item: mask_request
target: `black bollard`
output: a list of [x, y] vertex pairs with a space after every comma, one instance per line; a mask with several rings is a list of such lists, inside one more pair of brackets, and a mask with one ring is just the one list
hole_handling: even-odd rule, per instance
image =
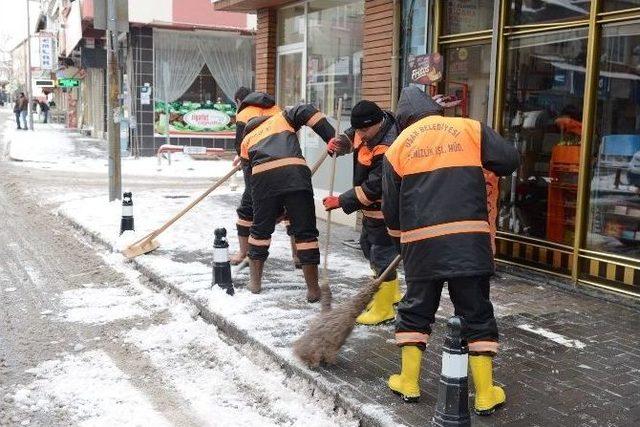
[[468, 402], [468, 349], [466, 341], [462, 338], [463, 318], [456, 316], [449, 319], [448, 323], [447, 334], [443, 348], [441, 376], [438, 391], [438, 396], [435, 414], [432, 423], [436, 426], [448, 427], [453, 426], [470, 426], [470, 418]]
[[231, 268], [228, 251], [229, 245], [226, 238], [227, 232], [225, 228], [219, 228], [214, 231], [215, 236], [213, 248], [213, 275], [212, 286], [217, 285], [226, 290], [227, 294], [232, 295], [234, 294], [234, 289], [231, 276]]
[[134, 230], [134, 220], [133, 211], [132, 192], [124, 192], [122, 200], [122, 215], [121, 219], [120, 236], [125, 231], [130, 230]]

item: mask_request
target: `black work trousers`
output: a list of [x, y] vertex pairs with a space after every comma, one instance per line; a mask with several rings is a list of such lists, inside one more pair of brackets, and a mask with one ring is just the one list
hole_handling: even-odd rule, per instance
[[295, 240], [297, 255], [302, 265], [318, 265], [320, 260], [318, 241], [319, 233], [316, 226], [316, 220], [313, 193], [309, 191], [297, 191], [253, 201], [253, 223], [250, 229], [249, 248], [248, 257], [254, 260], [267, 260], [272, 233], [279, 218], [283, 214], [282, 207], [286, 208], [287, 218], [290, 223], [288, 232]]
[[[360, 245], [365, 257], [369, 262], [372, 269], [375, 273], [376, 277], [380, 275], [393, 261], [398, 254], [395, 244], [390, 238], [383, 239], [376, 237], [381, 233], [387, 234], [387, 230], [383, 220], [378, 224], [364, 219], [360, 239]], [[397, 274], [394, 269], [387, 277], [385, 281], [396, 280]]]
[[396, 341], [398, 345], [416, 345], [424, 349], [429, 336], [432, 332], [432, 325], [435, 321], [435, 315], [439, 306], [443, 285], [447, 281], [449, 294], [455, 310], [455, 314], [464, 318], [463, 335], [468, 343], [470, 353], [484, 353], [493, 354], [497, 353], [498, 330], [492, 304], [490, 300], [490, 276], [475, 276], [446, 279], [419, 281], [407, 281], [407, 291], [403, 299], [398, 306], [398, 314], [396, 320]]
[[245, 237], [249, 237], [250, 233], [250, 228], [253, 222], [253, 209], [250, 183], [251, 177], [251, 168], [248, 166], [243, 166], [242, 170], [243, 172], [245, 187], [242, 196], [240, 204], [237, 209], [238, 220], [237, 221], [237, 232], [239, 236]]

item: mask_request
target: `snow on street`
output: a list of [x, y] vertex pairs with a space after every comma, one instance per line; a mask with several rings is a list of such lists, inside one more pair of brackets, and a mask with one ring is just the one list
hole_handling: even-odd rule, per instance
[[[150, 290], [145, 279], [125, 264], [119, 254], [98, 252], [58, 218], [48, 212], [46, 201], [35, 203], [20, 191], [20, 179], [31, 179], [25, 166], [0, 162], [0, 222], [0, 296], [2, 300], [0, 339], [0, 425], [88, 426], [139, 425], [169, 425], [302, 425], [309, 426], [358, 425], [350, 414], [334, 410], [334, 402], [303, 383], [293, 379], [258, 350], [231, 342], [197, 316], [197, 310], [167, 294]], [[54, 194], [67, 189], [62, 178], [56, 184], [50, 176], [48, 181], [34, 191], [49, 194], [49, 201], [66, 197], [73, 201], [73, 194]], [[146, 218], [140, 210], [137, 219], [142, 230], [163, 220], [162, 215]], [[73, 166], [90, 172], [98, 164], [86, 159]], [[185, 199], [164, 198], [158, 195], [170, 211]], [[86, 204], [81, 209], [105, 208]], [[104, 192], [103, 186], [88, 193]], [[118, 205], [106, 207], [119, 212]], [[200, 162], [206, 166], [220, 162]]]

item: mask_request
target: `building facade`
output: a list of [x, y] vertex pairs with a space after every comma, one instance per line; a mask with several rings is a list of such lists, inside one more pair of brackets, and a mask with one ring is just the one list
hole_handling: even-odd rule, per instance
[[[497, 248], [499, 261], [550, 273], [570, 280], [577, 285], [592, 285], [635, 296], [640, 295], [640, 1], [605, 0], [549, 2], [533, 0], [382, 0], [330, 1], [218, 0], [216, 9], [257, 12], [256, 88], [275, 94], [283, 106], [300, 99], [315, 103], [328, 115], [334, 114], [336, 96], [344, 98], [346, 107], [341, 122], [346, 125], [350, 107], [359, 99], [372, 99], [385, 108], [393, 108], [402, 87], [415, 82], [416, 64], [427, 56], [442, 66], [442, 79], [423, 89], [453, 95], [464, 101], [451, 114], [474, 118], [489, 123], [520, 150], [522, 161], [518, 172], [501, 182]], [[304, 142], [306, 152], [312, 159], [321, 148], [314, 140]], [[343, 164], [340, 186], [348, 186], [349, 165]], [[314, 184], [322, 191], [325, 178], [321, 175]]]

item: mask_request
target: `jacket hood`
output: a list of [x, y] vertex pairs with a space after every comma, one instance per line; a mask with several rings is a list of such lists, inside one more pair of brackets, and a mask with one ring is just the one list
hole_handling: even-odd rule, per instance
[[275, 105], [275, 101], [274, 97], [268, 94], [261, 92], [253, 92], [248, 95], [245, 98], [242, 102], [238, 110], [238, 112], [245, 108], [249, 106], [254, 106], [262, 108], [270, 108]]
[[421, 90], [418, 87], [412, 86], [403, 89], [396, 110], [396, 121], [400, 132], [419, 120], [430, 115], [441, 115], [444, 109], [432, 99], [431, 96]]

